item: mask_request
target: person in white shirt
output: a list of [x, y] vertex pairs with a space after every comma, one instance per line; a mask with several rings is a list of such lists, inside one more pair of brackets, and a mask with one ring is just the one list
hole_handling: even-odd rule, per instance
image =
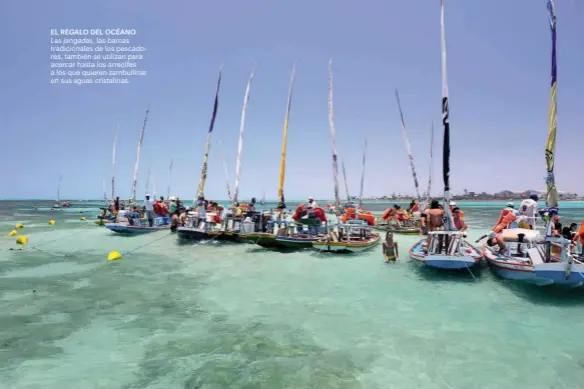
[[539, 199], [537, 195], [531, 195], [530, 198], [523, 200], [519, 208], [519, 215], [527, 217], [527, 223], [530, 227], [530, 229], [535, 229], [535, 223], [537, 211], [537, 203], [538, 199]]
[[150, 227], [153, 227], [153, 218], [154, 200], [152, 200], [149, 194], [145, 195], [144, 205], [146, 212], [147, 217], [149, 224]]
[[308, 196], [308, 201], [307, 208], [316, 208], [318, 206], [316, 202], [315, 202], [313, 197], [311, 195], [309, 198]]

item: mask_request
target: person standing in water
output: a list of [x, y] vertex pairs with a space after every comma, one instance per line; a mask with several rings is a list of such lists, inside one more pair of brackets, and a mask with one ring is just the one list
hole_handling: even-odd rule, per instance
[[393, 240], [393, 233], [389, 231], [386, 234], [386, 238], [383, 244], [382, 249], [385, 260], [386, 263], [395, 262], [399, 257], [398, 243]]

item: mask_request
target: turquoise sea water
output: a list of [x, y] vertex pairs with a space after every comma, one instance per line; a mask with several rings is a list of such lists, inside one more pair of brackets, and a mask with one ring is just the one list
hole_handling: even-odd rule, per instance
[[[407, 249], [417, 237], [398, 236], [401, 257], [397, 264], [383, 264], [380, 246], [367, 253], [348, 256], [319, 254], [311, 251], [282, 254], [247, 245], [211, 243], [178, 246], [176, 236], [163, 232], [133, 237], [118, 236], [93, 223], [99, 203], [74, 203], [71, 210], [48, 211], [52, 203], [35, 203], [48, 208], [33, 211], [31, 202], [0, 202], [0, 389], [103, 389], [346, 388], [460, 388], [535, 389], [584, 387], [584, 339], [580, 333], [584, 319], [584, 290], [540, 287], [501, 280], [493, 275], [486, 264], [471, 273], [447, 274], [417, 267], [407, 259]], [[473, 240], [490, 229], [505, 203], [461, 202]], [[584, 203], [563, 203], [562, 223], [584, 219]], [[16, 252], [15, 237], [6, 236], [17, 221], [26, 224], [21, 233], [29, 236], [29, 248]], [[119, 262], [106, 262], [108, 251], [134, 251]], [[381, 213], [390, 203], [368, 203], [368, 209]], [[55, 227], [48, 226], [49, 219], [57, 220]]]

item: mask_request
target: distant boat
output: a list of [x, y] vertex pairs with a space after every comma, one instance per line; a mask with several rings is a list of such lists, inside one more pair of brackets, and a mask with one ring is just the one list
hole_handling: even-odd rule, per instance
[[55, 204], [53, 205], [51, 209], [54, 210], [60, 210], [62, 205], [61, 206], [60, 196], [60, 192], [62, 180], [62, 175], [59, 176], [58, 185], [57, 196]]

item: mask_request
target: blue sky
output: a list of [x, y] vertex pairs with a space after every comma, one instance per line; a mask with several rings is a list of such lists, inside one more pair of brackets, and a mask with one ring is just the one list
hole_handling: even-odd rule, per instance
[[[142, 153], [137, 197], [144, 195], [147, 172], [152, 168], [158, 192], [166, 194], [170, 156], [174, 157], [172, 193], [190, 200], [196, 193], [219, 63], [223, 63], [224, 72], [205, 193], [207, 198], [226, 199], [225, 176], [216, 141], [221, 139], [233, 182], [241, 107], [248, 74], [254, 62], [257, 68], [248, 108], [242, 162], [241, 197], [259, 196], [264, 188], [267, 198], [276, 198], [280, 149], [288, 83], [292, 63], [297, 60], [297, 75], [290, 123], [285, 198], [332, 198], [331, 144], [327, 116], [327, 60], [333, 57], [335, 74], [335, 118], [339, 156], [346, 162], [351, 194], [358, 194], [362, 144], [367, 137], [369, 145], [365, 186], [365, 195], [414, 192], [393, 89], [398, 88], [422, 188], [427, 186], [430, 123], [436, 122], [436, 154], [442, 153], [439, 0], [307, 1], [155, 1], [105, 0], [92, 4], [70, 0], [7, 0], [0, 5], [5, 59], [0, 62], [0, 128], [7, 144], [0, 155], [2, 181], [0, 198], [54, 198], [59, 174], [63, 175], [62, 198], [101, 198], [103, 180], [110, 181], [111, 149], [116, 125], [120, 123], [117, 164], [117, 190], [122, 199], [129, 196], [137, 143], [146, 105], [152, 105]], [[544, 148], [549, 100], [550, 36], [545, 0], [488, 1], [446, 0], [446, 29], [452, 141], [452, 186], [454, 191], [544, 188]], [[114, 28], [136, 28], [134, 42], [148, 48], [143, 64], [149, 73], [127, 85], [92, 86], [50, 85], [48, 71], [49, 28]], [[558, 20], [558, 133], [556, 171], [558, 189], [584, 193], [584, 182], [577, 168], [584, 140], [582, 109], [584, 54], [582, 47], [584, 5], [571, 0], [556, 3]], [[434, 194], [443, 191], [438, 158], [434, 167]]]

